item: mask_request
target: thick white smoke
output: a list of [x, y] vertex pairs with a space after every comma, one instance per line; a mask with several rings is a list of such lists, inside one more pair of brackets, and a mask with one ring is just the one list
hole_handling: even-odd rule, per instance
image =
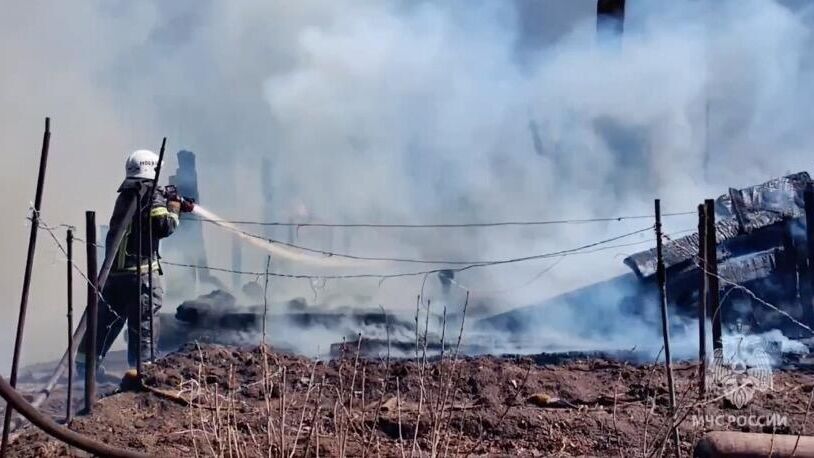
[[[172, 151], [185, 147], [198, 153], [201, 199], [216, 213], [240, 219], [286, 219], [341, 222], [441, 222], [576, 218], [652, 213], [652, 198], [663, 198], [665, 211], [691, 211], [702, 198], [809, 167], [805, 154], [811, 146], [812, 58], [810, 10], [775, 1], [670, 2], [630, 1], [625, 34], [619, 46], [597, 43], [593, 1], [496, 2], [244, 1], [29, 3], [5, 5], [0, 22], [0, 126], [6, 196], [1, 200], [8, 227], [1, 245], [7, 262], [0, 280], [4, 315], [0, 331], [5, 349], [12, 342], [25, 242], [25, 213], [33, 188], [42, 116], [54, 117], [54, 137], [44, 213], [47, 222], [81, 224], [83, 209], [97, 209], [99, 221], [107, 220], [127, 151], [157, 145], [166, 134]], [[385, 231], [299, 229], [297, 243], [363, 255], [463, 259], [500, 259], [573, 247], [649, 225], [650, 220], [516, 229]], [[466, 272], [457, 281], [472, 288], [477, 302], [495, 310], [526, 303], [624, 272], [620, 258], [645, 245], [565, 258], [554, 269], [531, 282], [552, 260]], [[62, 351], [63, 265], [51, 242], [42, 236], [35, 274], [35, 287], [27, 336], [29, 360], [55, 356]], [[370, 303], [412, 308], [421, 277], [410, 280], [328, 282], [324, 294], [366, 295]], [[230, 267], [229, 237], [207, 228], [210, 264]], [[275, 299], [312, 294], [308, 283], [273, 280]], [[272, 165], [270, 198], [259, 181], [263, 158]], [[690, 229], [696, 224], [692, 217], [668, 219], [667, 231]], [[246, 253], [243, 268], [262, 271], [265, 254]], [[312, 269], [278, 261], [275, 270], [310, 274]], [[422, 270], [421, 266], [394, 265], [392, 271]], [[477, 289], [504, 292], [477, 297]]]

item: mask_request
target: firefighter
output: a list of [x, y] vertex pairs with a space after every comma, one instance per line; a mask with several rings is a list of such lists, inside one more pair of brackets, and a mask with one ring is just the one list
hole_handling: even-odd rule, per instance
[[[127, 350], [128, 362], [131, 367], [136, 365], [139, 351], [143, 362], [149, 362], [151, 342], [155, 343], [150, 327], [150, 313], [156, 314], [162, 305], [163, 289], [160, 282], [161, 269], [158, 260], [158, 250], [159, 240], [171, 235], [179, 225], [179, 213], [192, 211], [193, 204], [174, 193], [169, 193], [160, 187], [154, 192], [152, 203], [147, 204], [155, 178], [158, 156], [150, 150], [137, 150], [130, 154], [126, 161], [126, 178], [119, 188], [118, 195], [111, 218], [105, 244], [107, 255], [115, 255], [111, 270], [103, 289], [98, 310], [98, 322], [96, 348], [97, 367], [101, 369], [101, 362], [127, 322]], [[111, 253], [114, 235], [122, 225], [127, 225], [124, 238], [115, 254]], [[77, 355], [77, 366], [82, 373], [86, 360], [84, 338]], [[134, 198], [140, 203], [131, 221], [125, 221], [128, 208]], [[149, 265], [152, 258], [152, 292], [149, 287]], [[142, 335], [141, 348], [137, 348], [139, 327]], [[154, 320], [153, 331], [158, 335], [158, 321]], [[150, 310], [149, 294], [153, 295], [153, 311]], [[138, 320], [139, 306], [142, 311], [142, 321]], [[141, 260], [141, 277], [137, 274]], [[138, 252], [140, 238], [141, 256]], [[152, 257], [150, 252], [151, 244], [153, 249]], [[152, 244], [149, 239], [152, 235]]]

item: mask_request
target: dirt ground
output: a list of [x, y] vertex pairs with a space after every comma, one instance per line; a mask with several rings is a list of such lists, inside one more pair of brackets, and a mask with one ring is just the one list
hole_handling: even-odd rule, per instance
[[[601, 360], [574, 360], [552, 365], [531, 357], [457, 357], [448, 354], [433, 361], [358, 358], [352, 348], [340, 358], [325, 362], [254, 348], [190, 345], [150, 367], [144, 383], [155, 391], [121, 391], [99, 400], [92, 416], [76, 417], [69, 428], [113, 445], [145, 451], [160, 456], [419, 456], [446, 455], [515, 456], [585, 455], [658, 456], [665, 452], [669, 405], [663, 366], [630, 364]], [[814, 430], [814, 419], [809, 413], [814, 373], [802, 369], [775, 371], [772, 390], [756, 393], [753, 400], [740, 410], [719, 399], [699, 402], [697, 366], [678, 364], [675, 369], [681, 450], [688, 455], [695, 441], [707, 430], [736, 430], [793, 434]], [[9, 456], [28, 457], [83, 456], [31, 427], [15, 437]], [[773, 414], [778, 421], [765, 425]]]

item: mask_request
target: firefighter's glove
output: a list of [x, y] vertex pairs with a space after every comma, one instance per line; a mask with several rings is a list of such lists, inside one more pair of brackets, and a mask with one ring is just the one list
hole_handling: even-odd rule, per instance
[[194, 201], [185, 198], [181, 198], [180, 201], [180, 208], [181, 212], [186, 213], [191, 213], [194, 209]]
[[194, 200], [182, 197], [176, 194], [174, 195], [170, 195], [168, 199], [167, 205], [167, 209], [177, 214], [178, 212], [186, 213], [191, 213], [194, 209]]
[[180, 213], [182, 205], [180, 201], [178, 200], [169, 200], [167, 203], [167, 209], [171, 212], [177, 215], [178, 214]]

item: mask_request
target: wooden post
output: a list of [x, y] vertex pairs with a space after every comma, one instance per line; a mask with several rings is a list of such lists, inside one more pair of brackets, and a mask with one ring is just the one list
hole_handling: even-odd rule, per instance
[[[73, 239], [74, 241], [73, 229], [69, 227], [67, 230], [66, 242], [67, 262], [67, 310], [68, 332], [68, 348], [73, 348]], [[66, 406], [66, 424], [72, 420], [72, 414], [73, 410], [72, 406], [73, 400], [72, 394], [73, 390], [74, 355], [70, 351], [68, 365], [67, 395]]]
[[[38, 177], [36, 186], [34, 206], [31, 221], [28, 246], [20, 305], [9, 381], [10, 387], [16, 387], [18, 368], [25, 324], [37, 237], [39, 226], [39, 222], [50, 141], [50, 118], [46, 117], [41, 152]], [[4, 415], [2, 438], [0, 445], [0, 456], [5, 456], [13, 410], [7, 403]]]
[[814, 327], [814, 304], [812, 304], [811, 298], [814, 293], [814, 185], [809, 183], [804, 192], [804, 201], [806, 216], [806, 227], [807, 271], [810, 284], [809, 290], [806, 299], [803, 303], [803, 310], [806, 323], [809, 327]]
[[87, 275], [88, 279], [87, 290], [87, 308], [86, 313], [88, 325], [87, 326], [85, 374], [85, 414], [90, 414], [96, 398], [96, 373], [97, 351], [96, 347], [98, 318], [98, 293], [96, 243], [96, 234], [95, 211], [86, 211], [86, 235]]
[[706, 259], [707, 285], [709, 293], [708, 311], [711, 315], [712, 322], [713, 350], [722, 350], [722, 312], [720, 305], [719, 282], [717, 264], [717, 243], [715, 217], [714, 200], [708, 198], [705, 202], [706, 228], [705, 232], [706, 238]]
[[661, 210], [660, 199], [655, 199], [655, 223], [657, 262], [657, 279], [659, 294], [661, 312], [665, 362], [665, 369], [667, 377], [671, 415], [670, 426], [672, 430], [676, 456], [680, 455], [680, 440], [677, 428], [674, 423], [676, 411], [676, 400], [671, 359], [669, 331], [669, 322], [667, 306], [666, 279], [666, 271], [663, 258], [662, 241]]
[[700, 276], [699, 293], [698, 314], [699, 336], [699, 394], [702, 399], [706, 395], [706, 362], [707, 356], [706, 351], [706, 329], [708, 290], [706, 267], [706, 215], [705, 206], [702, 204], [698, 206], [698, 214], [699, 218], [698, 227], [699, 263]]

